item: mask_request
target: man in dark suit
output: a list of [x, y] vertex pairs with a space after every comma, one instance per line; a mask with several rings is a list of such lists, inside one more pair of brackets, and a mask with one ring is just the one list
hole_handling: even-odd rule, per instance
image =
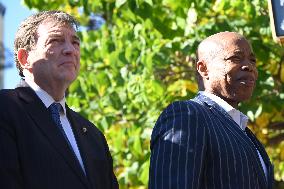
[[190, 100], [175, 102], [168, 106], [160, 116], [153, 130], [151, 138], [151, 154], [149, 188], [156, 189], [271, 189], [273, 181], [273, 171], [271, 163], [267, 154], [264, 148], [247, 126], [248, 117], [236, 109], [239, 103], [250, 98], [254, 89], [257, 77], [256, 60], [249, 43], [244, 37], [234, 32], [222, 32], [211, 36], [202, 41], [198, 48], [196, 67], [198, 74], [199, 92], [195, 98]]
[[77, 23], [72, 16], [60, 11], [44, 11], [28, 17], [20, 26], [16, 34], [15, 43], [15, 58], [20, 75], [24, 78], [20, 87], [10, 90], [0, 90], [0, 189], [118, 189], [118, 184], [113, 169], [112, 158], [105, 137], [93, 124], [69, 108], [65, 103], [65, 92], [69, 86], [77, 77], [80, 66], [80, 40], [76, 34]]

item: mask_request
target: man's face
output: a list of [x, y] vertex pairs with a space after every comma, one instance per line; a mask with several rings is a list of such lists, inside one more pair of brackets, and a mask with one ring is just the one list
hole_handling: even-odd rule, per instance
[[30, 66], [29, 71], [33, 74], [35, 82], [41, 87], [51, 85], [65, 85], [69, 86], [71, 82], [75, 80], [78, 74], [80, 66], [80, 41], [76, 34], [75, 30], [72, 27], [65, 24], [54, 24], [52, 21], [53, 20], [42, 23], [37, 30], [38, 39], [34, 48], [28, 53], [28, 57], [27, 61]]
[[214, 58], [207, 63], [208, 74], [209, 90], [226, 101], [232, 105], [236, 105], [240, 102], [247, 100], [251, 97], [253, 90], [255, 86], [258, 75], [256, 67], [256, 60], [251, 48], [248, 42], [243, 38], [237, 38], [233, 36], [228, 36], [223, 39], [224, 42], [221, 49], [216, 53]]

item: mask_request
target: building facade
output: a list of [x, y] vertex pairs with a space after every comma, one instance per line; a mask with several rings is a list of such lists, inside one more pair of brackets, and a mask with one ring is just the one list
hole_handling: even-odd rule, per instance
[[4, 5], [0, 2], [0, 88], [1, 90], [4, 86], [3, 87], [4, 83], [4, 80], [3, 82], [4, 76], [4, 69], [5, 57], [4, 40], [3, 36], [4, 30], [4, 19], [5, 9]]

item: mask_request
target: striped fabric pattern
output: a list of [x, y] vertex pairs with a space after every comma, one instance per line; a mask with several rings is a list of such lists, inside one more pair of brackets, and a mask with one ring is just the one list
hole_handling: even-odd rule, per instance
[[[149, 189], [271, 189], [273, 181], [273, 169], [268, 156], [265, 151], [262, 145], [248, 128], [244, 132], [239, 127], [224, 110], [213, 101], [203, 95], [198, 94], [196, 98], [192, 100], [175, 102], [168, 106], [160, 116], [153, 130], [151, 138], [151, 152], [149, 182]], [[256, 148], [258, 149], [268, 169], [268, 178], [265, 177], [257, 152]]]

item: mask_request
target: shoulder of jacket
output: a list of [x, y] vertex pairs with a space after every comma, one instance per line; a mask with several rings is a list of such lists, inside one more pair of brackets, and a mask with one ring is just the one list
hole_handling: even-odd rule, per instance
[[182, 109], [184, 108], [189, 109], [201, 108], [205, 106], [200, 102], [199, 102], [194, 99], [190, 99], [190, 100], [179, 101], [175, 101], [168, 106], [167, 108], [172, 107], [173, 107], [177, 108]]
[[15, 97], [16, 95], [17, 97], [17, 93], [15, 89], [3, 89], [1, 90], [0, 91], [0, 101], [4, 103], [5, 102], [9, 101], [9, 99], [11, 99]]

